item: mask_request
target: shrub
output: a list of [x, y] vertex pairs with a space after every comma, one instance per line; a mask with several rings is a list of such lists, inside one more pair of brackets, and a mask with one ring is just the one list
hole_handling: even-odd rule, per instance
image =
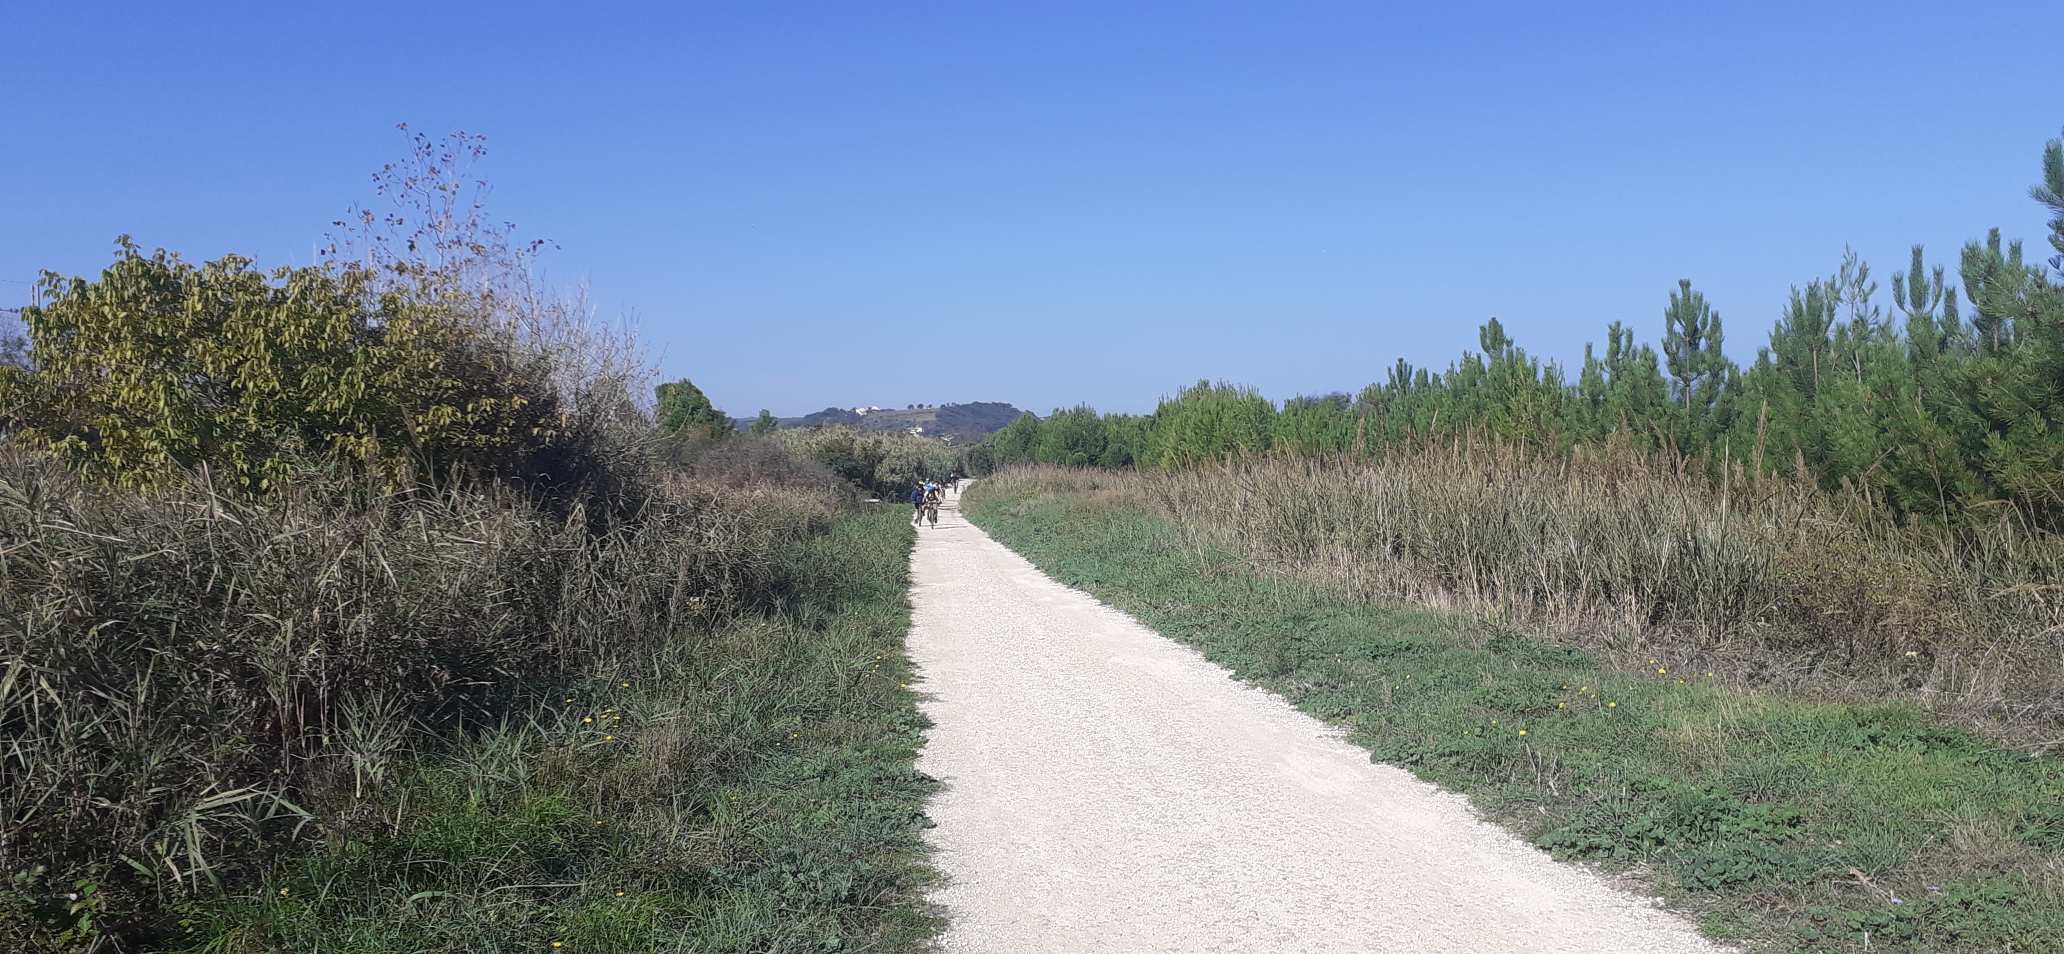
[[793, 485], [729, 487], [680, 478], [656, 478], [638, 511], [597, 531], [588, 521], [556, 519], [499, 488], [382, 495], [355, 478], [305, 479], [260, 498], [209, 485], [205, 477], [164, 481], [148, 494], [96, 489], [37, 456], [0, 447], [0, 734], [10, 739], [0, 776], [0, 870], [39, 873], [0, 904], [0, 941], [50, 929], [51, 898], [77, 884], [94, 885], [95, 916], [112, 925], [148, 923], [163, 906], [219, 879], [232, 883], [283, 843], [377, 824], [358, 797], [426, 736], [493, 721], [527, 695], [581, 669], [648, 656], [661, 644], [775, 598], [786, 585], [772, 556], [778, 544], [823, 527], [839, 506], [834, 495]]
[[415, 135], [410, 156], [374, 177], [387, 209], [360, 208], [338, 226], [326, 266], [260, 271], [236, 254], [196, 267], [161, 249], [148, 255], [124, 236], [114, 261], [96, 280], [45, 273], [40, 290], [49, 303], [23, 309], [28, 354], [0, 369], [0, 419], [26, 443], [47, 448], [83, 471], [137, 487], [177, 482], [189, 468], [207, 467], [216, 480], [250, 490], [271, 490], [304, 471], [344, 464], [392, 490], [469, 475], [501, 478], [566, 508], [609, 500], [640, 467], [647, 423], [631, 398], [645, 373], [634, 342], [593, 322], [584, 301], [543, 292], [534, 281], [534, 258], [543, 242], [515, 243], [509, 226], [485, 218], [482, 185], [467, 167], [485, 153], [479, 138], [460, 134], [440, 142]]
[[662, 431], [670, 433], [692, 431], [719, 437], [736, 429], [730, 418], [717, 410], [703, 391], [687, 379], [659, 384], [655, 390], [655, 419]]
[[842, 426], [778, 430], [772, 437], [794, 454], [817, 462], [860, 489], [886, 497], [899, 497], [921, 478], [941, 479], [963, 469], [963, 462], [953, 448], [939, 440], [901, 433], [865, 433]]
[[419, 475], [460, 471], [529, 477], [555, 439], [560, 413], [539, 363], [432, 305], [377, 288], [365, 269], [282, 268], [266, 276], [235, 255], [196, 267], [163, 250], [147, 255], [125, 238], [112, 265], [95, 280], [45, 275], [42, 289], [49, 303], [24, 309], [30, 344], [29, 369], [10, 376], [6, 401], [24, 436], [75, 465], [132, 485], [160, 484], [200, 464], [247, 490], [267, 490], [320, 458], [346, 460], [396, 487]]

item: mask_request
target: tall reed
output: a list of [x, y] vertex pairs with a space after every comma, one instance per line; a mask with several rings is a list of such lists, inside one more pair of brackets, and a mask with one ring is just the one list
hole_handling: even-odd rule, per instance
[[0, 445], [0, 823], [0, 870], [18, 876], [0, 887], [0, 940], [10, 919], [43, 916], [9, 909], [91, 890], [102, 918], [144, 917], [188, 891], [239, 875], [280, 843], [349, 824], [356, 798], [414, 743], [500, 718], [516, 702], [579, 670], [652, 658], [657, 648], [780, 595], [785, 583], [773, 556], [778, 544], [826, 525], [850, 496], [826, 486], [649, 476], [636, 511], [597, 522], [580, 513], [556, 517], [494, 486], [386, 495], [351, 479], [314, 480], [261, 497], [219, 491], [202, 476], [146, 495], [85, 485], [51, 462]]
[[1190, 545], [1228, 553], [1262, 568], [1372, 598], [1441, 605], [1537, 627], [1633, 658], [1667, 652], [1680, 662], [1757, 683], [1910, 694], [1964, 720], [2046, 745], [2064, 722], [2064, 542], [2005, 520], [1956, 532], [1898, 525], [1864, 502], [1777, 478], [1712, 480], [1618, 447], [1550, 455], [1508, 445], [1458, 439], [1367, 457], [1238, 457], [1174, 471], [1112, 474], [1029, 468], [1005, 473], [979, 492], [1002, 493], [1060, 490], [1136, 500], [1159, 507]]

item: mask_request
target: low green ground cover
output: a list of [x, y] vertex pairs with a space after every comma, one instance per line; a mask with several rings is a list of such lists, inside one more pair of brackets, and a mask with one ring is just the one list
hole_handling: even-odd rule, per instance
[[777, 557], [788, 589], [770, 611], [683, 638], [653, 657], [596, 674], [498, 727], [417, 757], [349, 832], [277, 865], [255, 891], [190, 906], [176, 951], [727, 952], [900, 951], [922, 949], [936, 927], [921, 898], [930, 877], [920, 833], [931, 783], [913, 769], [923, 724], [907, 685], [907, 560], [911, 532], [901, 514], [876, 510], [786, 548]]
[[2064, 763], [2002, 750], [1909, 705], [1836, 703], [1737, 690], [1659, 657], [1639, 672], [1605, 669], [1592, 654], [1454, 614], [1358, 603], [1189, 545], [1149, 504], [1109, 493], [1009, 493], [978, 486], [966, 501], [971, 519], [1059, 580], [1082, 588], [1348, 732], [1375, 757], [1469, 796], [1480, 809], [1562, 858], [1594, 862], [1641, 879], [1716, 937], [1784, 951], [2029, 952], [2064, 950]]

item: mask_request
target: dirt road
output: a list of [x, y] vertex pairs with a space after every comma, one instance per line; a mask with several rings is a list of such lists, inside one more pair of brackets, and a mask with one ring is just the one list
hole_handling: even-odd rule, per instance
[[1682, 921], [1576, 867], [1561, 865], [1473, 815], [1465, 802], [1369, 758], [1318, 722], [1080, 592], [1061, 586], [963, 520], [950, 498], [937, 529], [921, 528], [913, 566], [915, 619], [910, 642], [934, 722], [919, 768], [946, 783], [931, 807], [938, 861], [950, 882], [934, 896], [949, 918], [946, 951], [1107, 953], [1224, 951], [1658, 954], [1719, 951]]

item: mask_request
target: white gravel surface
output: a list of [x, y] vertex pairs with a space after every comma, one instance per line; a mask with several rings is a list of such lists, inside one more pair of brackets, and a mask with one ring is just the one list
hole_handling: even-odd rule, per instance
[[1582, 952], [1588, 954], [1719, 952], [1682, 920], [1584, 870], [1556, 862], [1474, 815], [1464, 800], [1369, 758], [1328, 727], [1077, 590], [1057, 583], [962, 519], [951, 499], [937, 528], [921, 528], [913, 565], [914, 626], [909, 640], [933, 727], [918, 765], [946, 786], [930, 805], [938, 863], [948, 881], [933, 897], [950, 921], [942, 945], [952, 952], [1434, 952]]

